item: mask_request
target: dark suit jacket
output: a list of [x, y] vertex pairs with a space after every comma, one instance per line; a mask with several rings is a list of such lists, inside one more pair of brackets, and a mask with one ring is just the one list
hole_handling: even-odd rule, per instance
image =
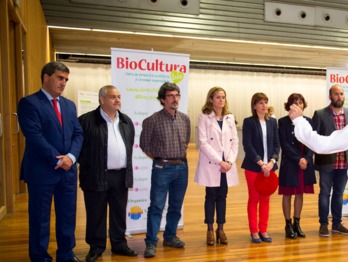
[[[253, 117], [249, 117], [244, 119], [243, 126], [243, 145], [245, 153], [245, 157], [242, 163], [242, 168], [248, 170], [255, 172], [261, 172], [261, 167], [256, 163], [260, 160], [264, 160], [264, 149], [263, 144], [262, 131], [260, 121]], [[278, 160], [279, 151], [280, 147], [277, 126], [277, 119], [271, 118], [266, 121], [267, 137], [267, 144], [268, 154], [267, 159], [269, 162], [271, 158]], [[272, 170], [275, 170], [279, 167], [275, 164]]]
[[76, 108], [73, 102], [63, 97], [59, 100], [63, 122], [63, 126], [61, 126], [55, 113], [52, 104], [41, 90], [31, 95], [23, 98], [19, 101], [18, 108], [18, 118], [21, 129], [25, 137], [25, 150], [22, 162], [21, 173], [21, 177], [26, 183], [41, 184], [54, 184], [58, 182], [63, 174], [68, 179], [77, 180], [76, 166], [74, 164], [71, 169], [66, 171], [61, 168], [55, 170], [54, 168], [58, 161], [56, 156], [71, 153], [78, 159], [83, 141], [83, 133], [77, 118]]
[[[334, 119], [329, 106], [324, 108], [316, 111], [315, 112], [312, 119], [313, 123], [313, 129], [317, 131], [321, 135], [329, 136], [332, 132], [336, 130]], [[315, 169], [319, 171], [329, 172], [333, 170], [333, 166], [336, 160], [336, 154], [328, 154], [324, 155], [320, 154], [315, 154]], [[346, 124], [348, 124], [348, 109], [344, 107], [344, 112], [345, 116]], [[348, 158], [347, 150], [346, 155]]]
[[[311, 185], [316, 183], [313, 161], [313, 151], [312, 151], [297, 140], [294, 134], [294, 126], [289, 116], [286, 116], [278, 120], [280, 145], [282, 150], [281, 153], [282, 154], [281, 163], [279, 171], [279, 185], [281, 186], [298, 187], [298, 176], [300, 169], [299, 164], [300, 158], [304, 158], [308, 161], [307, 167], [304, 171], [304, 185]], [[308, 122], [312, 123], [311, 118], [305, 117]]]

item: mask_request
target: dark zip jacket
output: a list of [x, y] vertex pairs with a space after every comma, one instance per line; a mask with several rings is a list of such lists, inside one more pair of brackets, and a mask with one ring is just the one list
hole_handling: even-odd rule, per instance
[[[107, 168], [107, 160], [108, 130], [106, 121], [103, 118], [100, 113], [100, 106], [96, 110], [86, 113], [78, 118], [84, 133], [84, 139], [82, 149], [78, 161], [80, 165], [80, 172], [79, 176], [80, 180], [80, 185], [83, 191], [104, 191], [108, 189]], [[125, 144], [127, 160], [126, 172], [125, 187], [129, 188], [133, 187], [133, 178], [132, 155], [135, 131], [132, 121], [128, 116], [119, 111], [119, 116], [120, 120], [119, 125], [121, 135]]]

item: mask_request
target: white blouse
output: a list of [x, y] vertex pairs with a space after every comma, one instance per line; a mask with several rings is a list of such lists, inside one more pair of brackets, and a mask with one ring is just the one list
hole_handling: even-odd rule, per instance
[[260, 120], [261, 127], [262, 131], [263, 144], [264, 152], [264, 157], [263, 161], [264, 163], [268, 163], [268, 155], [267, 138], [267, 134], [266, 121], [263, 120], [263, 121]]

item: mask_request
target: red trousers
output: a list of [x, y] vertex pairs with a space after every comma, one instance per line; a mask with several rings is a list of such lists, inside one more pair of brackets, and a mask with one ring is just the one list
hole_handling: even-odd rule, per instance
[[[256, 190], [254, 185], [256, 177], [257, 177], [258, 173], [253, 171], [245, 170], [245, 174], [247, 183], [249, 196], [248, 200], [247, 213], [248, 211], [249, 228], [251, 233], [256, 233], [258, 232], [263, 233], [267, 232], [268, 221], [269, 215], [269, 206], [270, 196], [260, 195]], [[258, 215], [259, 212], [259, 217]]]

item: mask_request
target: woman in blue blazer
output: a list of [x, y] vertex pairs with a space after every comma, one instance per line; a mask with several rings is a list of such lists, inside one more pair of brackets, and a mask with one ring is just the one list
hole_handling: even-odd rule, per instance
[[[249, 198], [248, 199], [248, 213], [249, 227], [251, 235], [251, 240], [253, 243], [272, 242], [272, 238], [267, 233], [269, 210], [269, 204], [270, 196], [261, 195], [257, 192], [254, 184], [257, 176], [262, 171], [264, 176], [269, 176], [271, 170], [276, 170], [279, 151], [280, 147], [276, 119], [268, 117], [268, 97], [263, 93], [255, 93], [251, 100], [251, 108], [252, 116], [244, 119], [243, 126], [243, 145], [245, 153], [245, 157], [242, 163], [242, 168], [245, 169], [245, 174], [248, 187]], [[259, 212], [259, 219], [256, 217]]]
[[[283, 195], [282, 202], [283, 212], [286, 223], [285, 230], [286, 237], [294, 239], [298, 237], [305, 237], [305, 235], [302, 231], [299, 224], [303, 201], [303, 193], [314, 193], [314, 189], [313, 185], [316, 181], [313, 163], [313, 152], [296, 139], [294, 132], [294, 126], [289, 116], [286, 116], [278, 120], [279, 128], [279, 135], [282, 153], [281, 163], [279, 173], [279, 195]], [[289, 96], [287, 101], [284, 105], [285, 111], [290, 111], [290, 107], [293, 103], [297, 105], [303, 110], [307, 107], [307, 103], [302, 95], [297, 93], [294, 93]], [[291, 201], [292, 195], [295, 195], [294, 204], [294, 220], [292, 225], [290, 216], [291, 212]], [[311, 118], [305, 117], [309, 123], [312, 123]]]

